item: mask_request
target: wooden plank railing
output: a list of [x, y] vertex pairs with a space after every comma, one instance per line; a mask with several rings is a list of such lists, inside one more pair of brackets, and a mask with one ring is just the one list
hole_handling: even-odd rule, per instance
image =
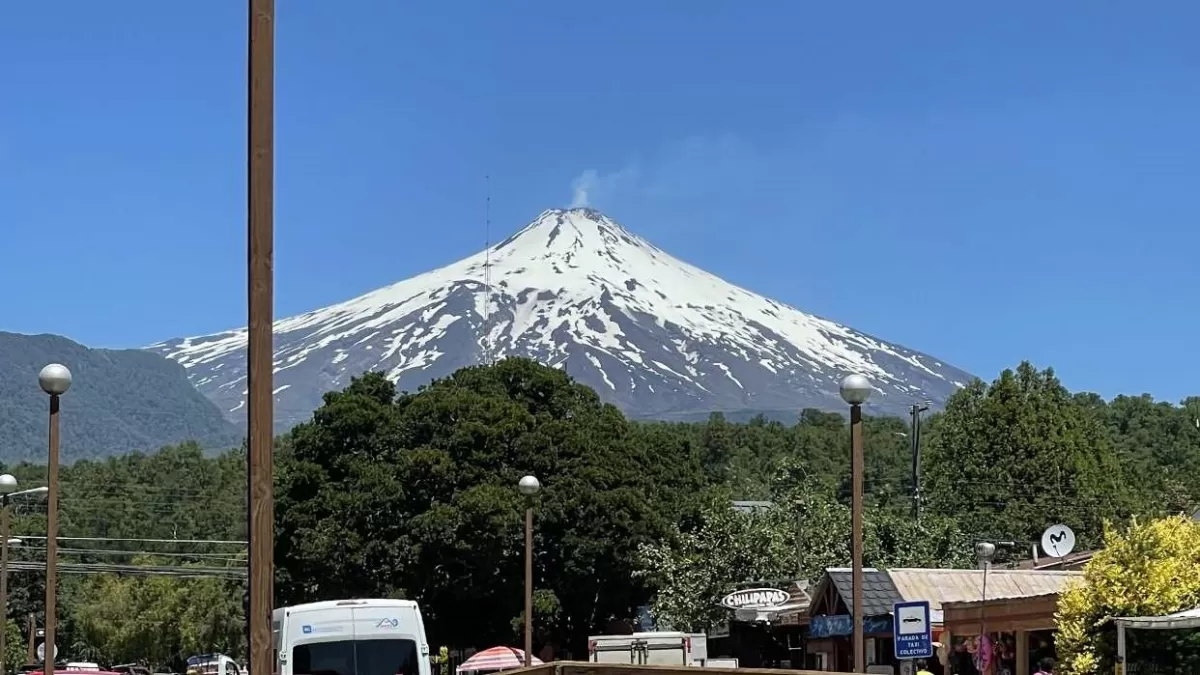
[[669, 665], [635, 665], [566, 661], [557, 661], [542, 665], [507, 671], [503, 675], [701, 675], [850, 675], [848, 674], [829, 671], [753, 668], [704, 668]]

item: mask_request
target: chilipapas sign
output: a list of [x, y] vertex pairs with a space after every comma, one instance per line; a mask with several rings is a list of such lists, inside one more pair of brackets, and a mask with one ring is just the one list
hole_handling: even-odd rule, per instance
[[790, 598], [789, 593], [778, 589], [766, 588], [753, 588], [736, 591], [725, 596], [720, 603], [725, 607], [733, 610], [744, 609], [762, 609], [778, 607], [787, 603]]

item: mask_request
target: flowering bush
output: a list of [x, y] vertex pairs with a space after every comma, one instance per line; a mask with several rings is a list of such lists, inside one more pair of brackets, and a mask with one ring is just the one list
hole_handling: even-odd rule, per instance
[[[1113, 671], [1116, 652], [1116, 630], [1110, 618], [1121, 616], [1159, 616], [1200, 606], [1200, 524], [1182, 515], [1142, 523], [1134, 520], [1124, 532], [1108, 527], [1104, 535], [1105, 546], [1086, 567], [1082, 581], [1065, 591], [1060, 597], [1056, 619], [1058, 628], [1057, 647], [1060, 659], [1059, 670], [1063, 675], [1096, 675]], [[1190, 635], [1153, 636], [1172, 644], [1156, 651], [1167, 653], [1176, 661], [1200, 656], [1188, 656]]]

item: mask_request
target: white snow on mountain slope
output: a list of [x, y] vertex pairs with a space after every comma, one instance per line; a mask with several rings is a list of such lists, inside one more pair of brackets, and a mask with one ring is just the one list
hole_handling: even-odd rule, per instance
[[[483, 253], [335, 305], [275, 322], [277, 420], [283, 427], [301, 420], [320, 403], [320, 395], [368, 369], [382, 370], [407, 389], [463, 366], [510, 355], [528, 356], [566, 370], [635, 416], [724, 409], [830, 407], [837, 403], [837, 381], [847, 372], [865, 373], [878, 387], [884, 404], [899, 408], [921, 399], [938, 403], [971, 376], [923, 354], [885, 342], [749, 292], [675, 258], [592, 209], [548, 210], [525, 228]], [[186, 366], [194, 384], [236, 420], [244, 407], [246, 330], [242, 329], [206, 336], [171, 340], [148, 347]]]

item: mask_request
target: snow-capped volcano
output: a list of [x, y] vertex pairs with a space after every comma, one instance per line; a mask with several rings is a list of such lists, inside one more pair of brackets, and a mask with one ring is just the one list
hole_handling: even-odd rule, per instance
[[[796, 410], [807, 407], [843, 410], [837, 383], [850, 371], [868, 375], [879, 391], [869, 404], [873, 412], [899, 412], [915, 401], [939, 404], [971, 376], [928, 356], [878, 339], [747, 291], [677, 259], [592, 209], [548, 210], [515, 235], [469, 258], [332, 306], [274, 322], [275, 347], [276, 424], [283, 429], [303, 420], [321, 403], [322, 393], [343, 387], [366, 370], [381, 370], [408, 391], [466, 365], [517, 355], [560, 367], [636, 418], [718, 410]], [[246, 391], [245, 353], [248, 337], [244, 328], [211, 335], [171, 340], [147, 347], [186, 366], [193, 384], [235, 421], [243, 422]]]

